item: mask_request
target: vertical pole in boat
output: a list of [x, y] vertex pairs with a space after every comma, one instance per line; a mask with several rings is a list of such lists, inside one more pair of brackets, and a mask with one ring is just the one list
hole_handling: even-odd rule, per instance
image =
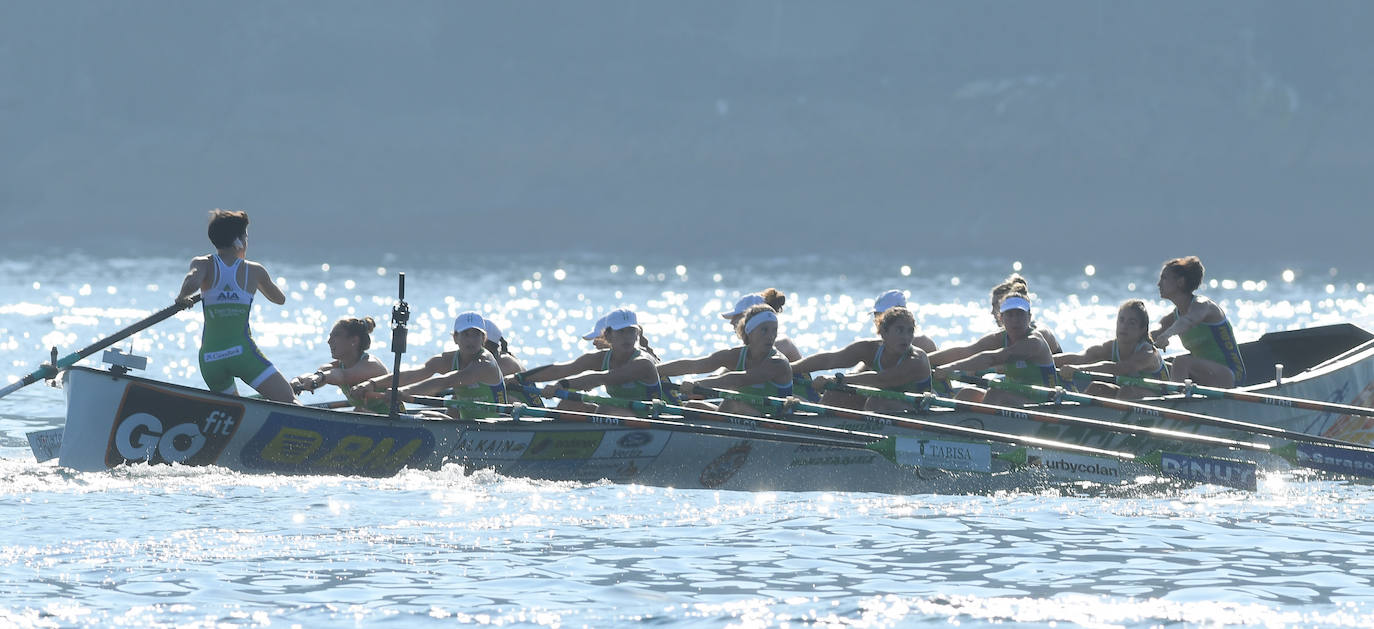
[[401, 367], [401, 358], [406, 350], [407, 324], [410, 312], [408, 305], [405, 300], [405, 275], [402, 271], [399, 275], [399, 299], [392, 312], [392, 342], [391, 349], [395, 356], [394, 363], [390, 402], [390, 416], [395, 417], [399, 414], [399, 375]]

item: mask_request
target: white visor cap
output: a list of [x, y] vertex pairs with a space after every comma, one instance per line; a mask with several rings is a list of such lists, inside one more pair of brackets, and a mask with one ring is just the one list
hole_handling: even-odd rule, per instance
[[732, 318], [738, 315], [742, 314], [752, 306], [765, 303], [763, 296], [759, 294], [750, 294], [742, 297], [737, 301], [732, 310], [721, 313], [721, 316], [726, 319]]

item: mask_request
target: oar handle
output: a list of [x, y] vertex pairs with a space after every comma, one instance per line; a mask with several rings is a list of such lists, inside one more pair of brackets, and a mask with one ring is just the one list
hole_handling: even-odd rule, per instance
[[1370, 417], [1374, 417], [1374, 408], [1330, 402], [1204, 386], [1189, 382], [1180, 383], [1133, 376], [1118, 376], [1096, 372], [1086, 372], [1094, 379], [1131, 386], [1160, 387], [1167, 390], [1212, 398], [1218, 398], [1283, 407]]

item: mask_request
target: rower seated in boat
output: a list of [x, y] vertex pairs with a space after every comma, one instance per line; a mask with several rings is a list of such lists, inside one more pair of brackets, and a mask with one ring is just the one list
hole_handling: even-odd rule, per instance
[[[619, 309], [606, 314], [602, 334], [608, 349], [587, 353], [569, 362], [540, 366], [511, 376], [507, 383], [512, 387], [520, 387], [545, 382], [557, 382], [542, 388], [540, 394], [545, 398], [556, 398], [559, 390], [585, 391], [604, 386], [608, 396], [625, 400], [643, 401], [663, 398], [657, 365], [657, 357], [643, 335], [635, 313], [627, 309]], [[558, 409], [632, 416], [634, 411], [609, 405], [602, 405], [565, 399], [560, 401]]]
[[[772, 308], [776, 314], [780, 314], [786, 302], [786, 295], [775, 288], [769, 288], [764, 291], [743, 296], [739, 299], [731, 310], [721, 313], [722, 317], [728, 320], [732, 331], [736, 329], [745, 312], [753, 306], [760, 304], [766, 304]], [[794, 342], [788, 337], [779, 335], [773, 344], [789, 362], [799, 360], [803, 357]]]
[[[1050, 349], [1043, 337], [1033, 332], [1030, 299], [1025, 293], [1014, 292], [1005, 296], [1000, 303], [1003, 329], [988, 335], [970, 345], [945, 349], [929, 355], [930, 364], [938, 366], [934, 378], [943, 380], [953, 371], [972, 373], [994, 368], [1004, 370], [1006, 381], [1052, 387], [1057, 385], [1056, 370]], [[980, 388], [968, 387], [959, 391], [955, 398], [992, 404], [1023, 404], [1030, 401], [1023, 396], [1003, 390], [986, 391]]]
[[[785, 397], [792, 395], [792, 371], [789, 361], [774, 345], [778, 327], [777, 313], [771, 306], [761, 303], [748, 307], [737, 320], [736, 334], [745, 345], [715, 352], [705, 357], [684, 359], [667, 362], [659, 366], [659, 374], [664, 377], [711, 373], [724, 368], [727, 373], [695, 381], [682, 381], [678, 391], [684, 398], [691, 396], [695, 385], [724, 389], [758, 396]], [[768, 414], [770, 407], [766, 402], [753, 402], [735, 399], [725, 399], [719, 406], [699, 400], [688, 401], [685, 405], [712, 410], [756, 416]]]
[[[926, 352], [912, 344], [915, 334], [915, 319], [909, 310], [901, 306], [894, 306], [883, 311], [874, 322], [880, 339], [859, 340], [837, 351], [816, 354], [791, 364], [793, 375], [806, 374], [821, 370], [848, 368], [863, 364], [862, 371], [845, 375], [845, 382], [855, 384], [914, 393], [923, 393], [931, 390], [931, 372]], [[862, 397], [840, 391], [824, 391], [831, 379], [823, 374], [812, 381], [813, 389], [825, 392], [821, 403], [828, 405], [882, 412], [910, 410], [913, 405], [906, 402], [873, 397]]]
[[297, 402], [289, 382], [261, 352], [252, 338], [249, 321], [254, 294], [259, 293], [275, 304], [284, 305], [286, 298], [263, 265], [246, 259], [248, 217], [246, 212], [215, 209], [211, 213], [207, 235], [216, 249], [215, 253], [193, 258], [176, 300], [184, 305], [198, 290], [201, 294], [204, 323], [199, 359], [201, 375], [210, 391], [237, 396], [236, 378], [245, 382], [265, 398], [281, 402]]
[[[881, 327], [879, 320], [884, 313], [895, 306], [905, 308], [911, 313], [914, 327], [915, 312], [908, 304], [907, 298], [904, 292], [895, 289], [886, 291], [878, 296], [875, 300], [872, 315], [875, 326]], [[931, 338], [916, 332], [912, 340], [911, 345], [927, 353], [937, 351], [937, 346]]]
[[[1061, 381], [1072, 384], [1078, 371], [1099, 372], [1164, 380], [1168, 380], [1168, 368], [1149, 337], [1149, 318], [1145, 302], [1138, 299], [1126, 300], [1118, 309], [1115, 338], [1088, 348], [1077, 354], [1062, 353], [1054, 355], [1054, 362], [1058, 367]], [[1086, 394], [1124, 399], [1135, 399], [1160, 393], [1159, 391], [1135, 386], [1121, 386], [1103, 382], [1091, 382], [1085, 390]]]
[[[389, 399], [388, 390], [394, 377], [399, 379], [398, 397], [408, 402], [416, 395], [431, 395], [452, 389], [452, 401], [468, 400], [502, 404], [507, 403], [506, 389], [498, 361], [486, 348], [485, 319], [477, 312], [464, 312], [457, 316], [454, 324], [453, 339], [457, 346], [457, 350], [444, 352], [429, 359], [419, 368], [400, 371], [397, 376], [385, 375], [365, 380], [354, 387], [352, 394], [356, 397]], [[494, 410], [463, 407], [448, 409], [447, 416], [463, 419], [476, 419], [498, 415]]]
[[1200, 287], [1204, 273], [1204, 267], [1196, 255], [1167, 261], [1161, 271], [1158, 284], [1160, 296], [1175, 304], [1175, 310], [1162, 318], [1158, 328], [1151, 335], [1157, 348], [1166, 349], [1170, 338], [1177, 336], [1190, 354], [1171, 358], [1170, 377], [1176, 381], [1192, 380], [1199, 385], [1230, 388], [1243, 384], [1245, 377], [1245, 365], [1230, 322], [1220, 305], [1194, 292]]
[[[1030, 296], [1030, 291], [1026, 279], [1018, 273], [1013, 273], [991, 290], [991, 313], [998, 327], [1002, 327], [1001, 317], [1002, 313], [1001, 307], [1002, 299], [1011, 294], [1020, 293]], [[1038, 321], [1032, 321], [1032, 331], [1045, 340], [1053, 355], [1063, 352], [1061, 345], [1051, 330]]]
[[346, 400], [357, 409], [385, 415], [388, 411], [388, 402], [380, 398], [354, 398], [351, 389], [362, 381], [387, 374], [389, 370], [382, 361], [367, 352], [375, 325], [374, 318], [345, 317], [339, 320], [332, 328], [327, 340], [332, 360], [311, 373], [294, 378], [290, 383], [294, 392], [314, 392], [324, 385], [335, 385], [341, 390]]

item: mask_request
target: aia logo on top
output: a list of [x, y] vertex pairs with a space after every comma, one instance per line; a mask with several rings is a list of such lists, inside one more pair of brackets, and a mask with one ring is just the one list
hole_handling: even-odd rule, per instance
[[176, 463], [187, 465], [206, 465], [214, 463], [240, 425], [244, 410], [242, 405], [172, 393], [136, 383], [129, 383], [118, 411], [106, 455], [106, 463], [111, 467], [131, 462]]

